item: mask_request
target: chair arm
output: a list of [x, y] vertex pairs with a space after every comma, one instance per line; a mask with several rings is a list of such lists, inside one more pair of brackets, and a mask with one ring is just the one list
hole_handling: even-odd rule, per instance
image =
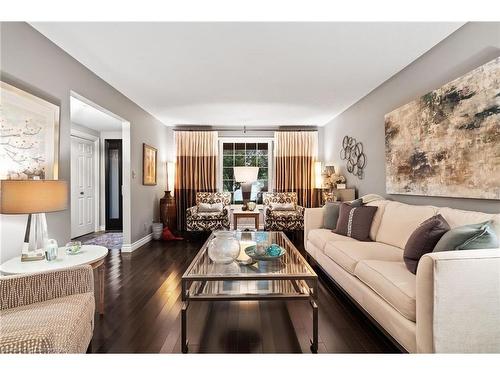
[[480, 250], [461, 250], [431, 253], [424, 255], [419, 262], [416, 278], [416, 335], [417, 351], [426, 353], [433, 352], [453, 352], [458, 353], [477, 352], [500, 352], [500, 249], [482, 249]]
[[195, 216], [197, 213], [197, 206], [194, 206], [187, 208], [186, 213], [186, 217], [188, 217]]
[[94, 291], [94, 284], [93, 271], [90, 265], [85, 265], [72, 268], [33, 274], [2, 277], [0, 279], [0, 310], [4, 310], [71, 295], [85, 293]]
[[323, 221], [323, 215], [324, 215], [322, 206], [317, 208], [306, 208], [304, 214], [304, 245], [306, 246], [307, 242], [308, 232], [313, 229], [317, 229], [322, 228], [324, 224]]

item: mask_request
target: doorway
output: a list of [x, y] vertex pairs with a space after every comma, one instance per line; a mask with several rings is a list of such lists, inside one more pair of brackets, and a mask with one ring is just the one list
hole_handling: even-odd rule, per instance
[[78, 238], [82, 243], [100, 245], [113, 249], [122, 250], [125, 244], [130, 243], [130, 166], [130, 123], [106, 109], [96, 104], [77, 93], [71, 92], [70, 102], [71, 126], [71, 238]]
[[106, 197], [105, 202], [105, 230], [122, 230], [123, 226], [122, 187], [123, 176], [122, 175], [122, 139], [105, 139], [105, 193]]

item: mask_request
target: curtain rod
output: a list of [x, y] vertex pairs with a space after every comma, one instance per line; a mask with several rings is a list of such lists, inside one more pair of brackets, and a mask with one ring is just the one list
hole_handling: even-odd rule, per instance
[[309, 132], [318, 131], [318, 127], [314, 126], [307, 128], [301, 127], [296, 129], [291, 127], [275, 128], [270, 128], [238, 127], [209, 127], [205, 126], [195, 127], [191, 126], [186, 128], [180, 127], [175, 127], [171, 130], [176, 131], [243, 131], [244, 133], [248, 132], [263, 131], [273, 131], [294, 132], [292, 131], [301, 132]]

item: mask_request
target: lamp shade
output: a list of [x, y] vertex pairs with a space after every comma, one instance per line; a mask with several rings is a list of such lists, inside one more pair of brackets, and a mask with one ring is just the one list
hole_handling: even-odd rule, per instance
[[66, 181], [56, 180], [2, 180], [0, 183], [0, 213], [5, 214], [27, 214], [52, 212], [65, 210], [68, 206], [68, 185]]
[[253, 182], [257, 180], [259, 167], [234, 167], [234, 177], [236, 182], [245, 183], [249, 183]]

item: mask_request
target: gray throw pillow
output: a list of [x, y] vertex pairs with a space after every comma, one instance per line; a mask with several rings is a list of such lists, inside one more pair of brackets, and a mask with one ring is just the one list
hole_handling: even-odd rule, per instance
[[433, 251], [435, 252], [444, 251], [461, 250], [498, 248], [499, 244], [498, 239], [491, 225], [491, 221], [487, 221], [482, 223], [472, 224], [454, 228], [449, 231], [444, 235], [442, 237], [436, 245]]
[[332, 230], [336, 228], [339, 215], [340, 203], [341, 202], [329, 202], [331, 203], [326, 203], [324, 207], [324, 225], [323, 223], [324, 228]]
[[340, 206], [339, 216], [336, 228], [333, 232], [342, 235], [354, 238], [360, 241], [371, 241], [369, 234], [373, 219], [378, 207], [374, 206], [367, 206], [355, 207], [347, 203], [342, 203]]
[[450, 230], [450, 226], [441, 215], [436, 215], [426, 220], [420, 224], [410, 236], [405, 246], [403, 256], [407, 269], [414, 274], [416, 274], [419, 260], [424, 254], [432, 252], [435, 246], [445, 233]]

